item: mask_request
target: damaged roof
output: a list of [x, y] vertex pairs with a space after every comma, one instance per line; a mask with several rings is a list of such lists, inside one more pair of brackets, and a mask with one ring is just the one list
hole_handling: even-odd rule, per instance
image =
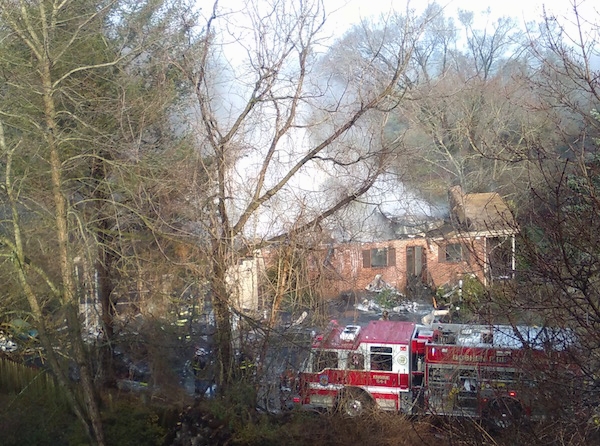
[[479, 193], [463, 194], [461, 186], [454, 186], [449, 191], [449, 199], [451, 211], [451, 218], [458, 227], [469, 231], [514, 231], [517, 227], [512, 213], [503, 198], [497, 192], [485, 193]]

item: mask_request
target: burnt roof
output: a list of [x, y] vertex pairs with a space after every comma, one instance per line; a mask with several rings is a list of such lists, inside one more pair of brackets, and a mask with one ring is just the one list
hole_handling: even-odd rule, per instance
[[449, 189], [449, 199], [451, 219], [460, 229], [464, 229], [470, 231], [499, 231], [514, 230], [516, 226], [514, 218], [505, 200], [497, 192], [481, 193], [471, 193], [465, 194], [460, 186], [455, 186]]

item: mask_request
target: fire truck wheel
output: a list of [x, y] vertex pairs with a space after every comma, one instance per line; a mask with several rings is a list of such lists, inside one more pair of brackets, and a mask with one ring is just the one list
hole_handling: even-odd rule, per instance
[[339, 397], [337, 403], [337, 408], [340, 413], [350, 417], [357, 417], [369, 411], [374, 407], [374, 403], [372, 399], [368, 394], [361, 390], [355, 389], [350, 389], [343, 392]]
[[508, 398], [497, 398], [489, 402], [485, 415], [486, 420], [488, 421], [493, 428], [502, 429], [506, 429], [511, 427], [520, 422], [524, 412], [523, 408], [520, 402], [512, 398]]

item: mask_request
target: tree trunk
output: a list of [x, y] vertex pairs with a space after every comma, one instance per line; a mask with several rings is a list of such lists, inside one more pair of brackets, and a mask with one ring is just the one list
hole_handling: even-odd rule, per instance
[[233, 353], [233, 341], [229, 303], [229, 299], [226, 286], [226, 273], [227, 265], [225, 259], [226, 248], [223, 242], [215, 240], [213, 244], [215, 248], [213, 253], [212, 266], [213, 273], [212, 294], [212, 300], [216, 324], [216, 341], [218, 361], [220, 368], [218, 378], [219, 387], [223, 392], [232, 381], [234, 372]]
[[54, 101], [54, 92], [51, 71], [51, 61], [44, 55], [40, 61], [41, 68], [40, 73], [43, 91], [44, 114], [47, 128], [46, 137], [50, 158], [52, 193], [55, 209], [56, 234], [58, 243], [58, 253], [62, 282], [62, 296], [66, 311], [74, 358], [80, 372], [83, 395], [95, 442], [100, 446], [104, 446], [104, 438], [101, 419], [97, 400], [95, 396], [91, 372], [89, 368], [82, 337], [78, 313], [78, 302], [73, 275], [74, 268], [71, 254], [68, 249], [69, 245], [67, 209], [67, 201], [62, 190], [62, 164], [60, 154], [60, 148], [55, 136], [57, 128], [56, 112]]

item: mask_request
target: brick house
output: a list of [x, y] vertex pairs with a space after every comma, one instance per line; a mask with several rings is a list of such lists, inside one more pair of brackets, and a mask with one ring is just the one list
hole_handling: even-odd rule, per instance
[[444, 221], [423, 223], [422, 230], [396, 231], [402, 234], [395, 239], [368, 242], [331, 244], [324, 253], [323, 266], [320, 270], [323, 298], [334, 297], [343, 292], [364, 290], [377, 276], [407, 295], [416, 284], [423, 283], [434, 289], [445, 284], [455, 284], [465, 275], [476, 276], [485, 286], [495, 280], [511, 278], [514, 270], [514, 245], [516, 226], [512, 215], [505, 201], [496, 193], [464, 194], [459, 185], [449, 190], [449, 217]]

